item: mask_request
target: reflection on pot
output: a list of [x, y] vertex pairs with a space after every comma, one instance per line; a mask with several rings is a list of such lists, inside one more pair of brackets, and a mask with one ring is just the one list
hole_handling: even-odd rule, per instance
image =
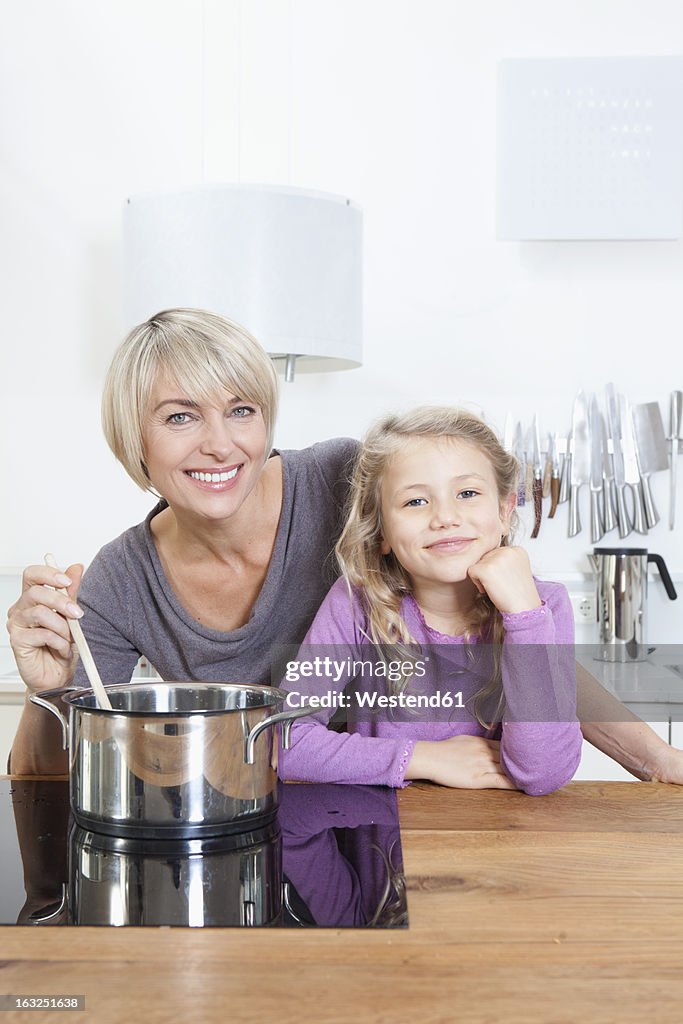
[[69, 918], [71, 923], [83, 925], [188, 926], [262, 926], [276, 923], [281, 909], [281, 836], [276, 827], [238, 835], [205, 840], [143, 842], [104, 836], [74, 825], [69, 839]]

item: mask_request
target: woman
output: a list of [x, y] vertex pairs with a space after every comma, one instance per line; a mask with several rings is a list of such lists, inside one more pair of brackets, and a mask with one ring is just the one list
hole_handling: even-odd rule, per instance
[[[335, 575], [332, 553], [340, 532], [350, 469], [358, 445], [352, 440], [327, 441], [297, 453], [271, 450], [277, 403], [277, 381], [271, 361], [252, 335], [226, 318], [201, 310], [177, 309], [160, 313], [133, 330], [116, 353], [107, 377], [103, 399], [103, 426], [110, 448], [137, 484], [162, 498], [144, 521], [101, 549], [80, 585], [82, 566], [70, 566], [65, 578], [50, 568], [32, 565], [24, 573], [22, 595], [7, 613], [10, 640], [21, 675], [30, 691], [88, 682], [77, 663], [66, 620], [79, 617], [101, 673], [106, 682], [127, 681], [140, 654], [144, 654], [164, 678], [268, 683], [277, 646], [300, 643]], [[577, 665], [579, 714], [585, 736], [639, 777], [683, 782], [683, 755], [666, 744], [638, 719], [624, 721], [626, 710]], [[19, 774], [62, 772], [67, 768], [53, 717], [27, 702], [13, 747], [10, 769]], [[489, 740], [463, 746], [463, 768], [473, 787], [491, 784], [491, 772], [507, 785]], [[616, 723], [606, 722], [613, 707]]]

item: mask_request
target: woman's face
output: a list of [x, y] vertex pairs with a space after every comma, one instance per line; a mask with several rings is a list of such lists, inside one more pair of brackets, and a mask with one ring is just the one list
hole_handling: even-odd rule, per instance
[[383, 539], [382, 554], [392, 552], [411, 578], [414, 586], [460, 582], [467, 578], [468, 569], [487, 553], [500, 545], [502, 535], [508, 532], [510, 515], [514, 506], [514, 496], [501, 504], [493, 469], [487, 456], [474, 445], [456, 438], [411, 438], [390, 460], [383, 478], [381, 492]]
[[266, 428], [260, 408], [226, 391], [207, 403], [196, 404], [174, 383], [161, 374], [153, 386], [143, 431], [145, 463], [152, 484], [174, 510], [183, 510], [211, 519], [227, 518], [239, 509], [258, 481], [266, 459]]

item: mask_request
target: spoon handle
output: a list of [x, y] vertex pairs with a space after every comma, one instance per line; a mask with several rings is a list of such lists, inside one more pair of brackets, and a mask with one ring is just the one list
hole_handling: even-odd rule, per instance
[[[105, 689], [79, 622], [73, 618], [68, 620], [72, 636], [99, 706], [108, 710], [112, 710], [112, 706]], [[53, 555], [48, 553], [45, 557], [45, 564], [58, 571], [62, 572]], [[57, 588], [62, 593], [68, 593], [63, 589]]]

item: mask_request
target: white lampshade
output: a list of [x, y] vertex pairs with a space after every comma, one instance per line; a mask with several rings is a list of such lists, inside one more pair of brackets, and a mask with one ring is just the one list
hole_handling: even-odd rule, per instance
[[126, 203], [123, 221], [125, 305], [128, 327], [141, 322], [160, 310], [172, 307], [201, 307], [227, 316], [246, 327], [275, 359], [296, 356], [296, 370], [314, 372], [358, 367], [362, 361], [362, 213], [349, 199], [295, 188], [214, 184], [174, 192], [133, 196]]

